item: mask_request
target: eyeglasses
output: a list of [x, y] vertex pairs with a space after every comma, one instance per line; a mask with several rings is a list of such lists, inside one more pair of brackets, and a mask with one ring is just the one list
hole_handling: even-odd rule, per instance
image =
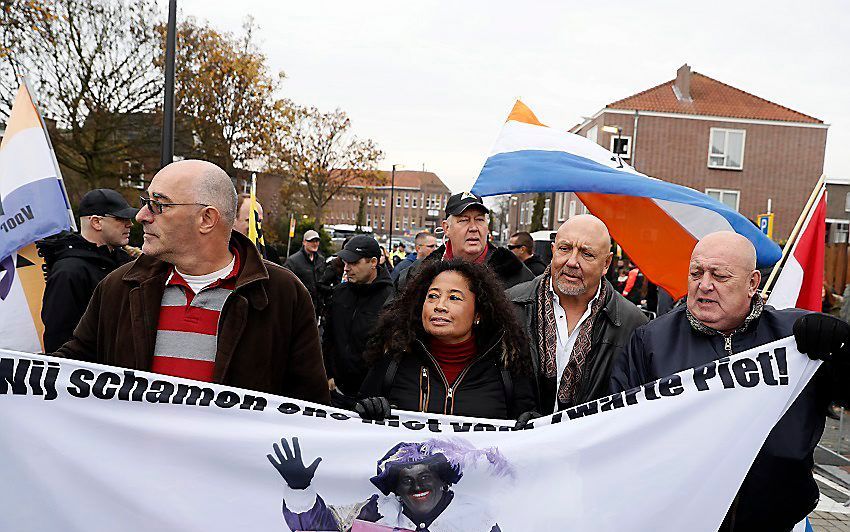
[[518, 244], [512, 245], [510, 244], [507, 246], [509, 250], [519, 249], [518, 248], [524, 247], [524, 245]]
[[164, 207], [194, 205], [198, 206], [209, 207], [209, 204], [197, 203], [167, 203], [141, 196], [139, 197], [141, 209], [147, 207], [152, 214], [162, 214]]

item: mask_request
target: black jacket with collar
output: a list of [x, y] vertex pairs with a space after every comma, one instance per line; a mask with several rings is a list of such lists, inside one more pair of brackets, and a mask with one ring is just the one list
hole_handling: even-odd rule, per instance
[[[510, 288], [518, 284], [535, 279], [533, 273], [510, 251], [506, 248], [499, 247], [488, 244], [485, 264], [495, 272], [506, 289]], [[396, 291], [400, 293], [404, 290], [409, 279], [417, 275], [423, 266], [432, 262], [442, 260], [446, 250], [445, 243], [421, 261], [417, 261], [408, 268], [402, 271], [396, 281]]]
[[[624, 349], [633, 331], [648, 321], [647, 317], [636, 307], [616, 292], [604, 276], [601, 281], [606, 283], [606, 300], [600, 313], [594, 322], [591, 337], [591, 349], [587, 356], [581, 382], [577, 390], [575, 404], [581, 404], [607, 395], [613, 358]], [[508, 291], [508, 296], [514, 304], [529, 339], [529, 350], [536, 377], [540, 401], [541, 413], [553, 413], [557, 388], [560, 377], [547, 377], [540, 371], [541, 362], [538, 347], [538, 308], [536, 296], [539, 287], [545, 276], [541, 275], [532, 281], [518, 285]]]
[[292, 254], [286, 261], [284, 266], [295, 274], [307, 289], [311, 297], [317, 315], [322, 315], [322, 298], [319, 297], [319, 292], [317, 286], [322, 277], [326, 267], [326, 262], [324, 257], [317, 251], [312, 262], [308, 257], [306, 252], [303, 248]]
[[133, 259], [122, 249], [118, 248], [111, 251], [105, 246], [98, 246], [76, 233], [64, 232], [36, 243], [40, 254], [44, 257], [47, 270], [47, 277], [41, 315], [45, 327], [44, 338], [45, 352], [54, 352], [72, 337], [73, 331], [86, 309], [98, 283], [114, 270]]
[[538, 255], [534, 254], [524, 261], [525, 266], [531, 270], [535, 277], [539, 275], [543, 274], [548, 264], [542, 260]]
[[344, 394], [354, 397], [357, 393], [367, 372], [367, 365], [363, 357], [368, 338], [376, 326], [379, 314], [393, 290], [392, 283], [385, 268], [378, 267], [376, 280], [368, 284], [342, 283], [335, 287], [326, 314], [327, 320], [324, 327], [323, 352], [328, 378], [334, 378], [336, 384]]
[[[813, 451], [823, 432], [826, 408], [831, 400], [848, 398], [847, 371], [827, 361], [817, 372], [769, 434], [740, 488], [721, 530], [789, 530], [815, 507], [820, 493], [812, 475]], [[744, 330], [734, 332], [728, 337], [696, 331], [687, 318], [686, 306], [682, 305], [636, 330], [627, 347], [615, 361], [611, 378], [610, 393], [617, 393], [692, 367], [699, 366], [732, 353], [738, 353], [791, 335], [794, 322], [808, 312], [796, 309], [778, 310], [766, 305], [758, 316]]]
[[501, 347], [502, 335], [489, 343], [458, 376], [453, 384], [449, 387], [444, 374], [436, 360], [421, 340], [416, 341], [409, 352], [398, 354], [386, 354], [372, 366], [360, 390], [360, 397], [385, 396], [393, 407], [404, 410], [492, 419], [514, 419], [524, 412], [537, 410], [533, 379], [505, 368]]

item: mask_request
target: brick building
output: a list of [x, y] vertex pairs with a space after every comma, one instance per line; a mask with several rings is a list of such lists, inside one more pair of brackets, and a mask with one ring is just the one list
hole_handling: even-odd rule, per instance
[[[446, 202], [451, 193], [449, 189], [435, 173], [423, 171], [397, 170], [395, 174], [395, 203], [392, 214], [394, 222], [393, 235], [411, 237], [423, 230], [433, 231], [440, 224]], [[361, 199], [365, 203], [363, 225], [371, 227], [374, 233], [382, 235], [389, 233], [391, 208], [391, 172], [380, 171], [383, 185], [369, 187], [356, 183], [341, 191], [329, 202], [325, 212], [325, 224], [341, 224], [356, 225]]]
[[850, 230], [850, 178], [834, 177], [826, 177], [826, 184], [827, 192], [828, 196], [826, 220], [827, 230], [827, 243], [847, 243]]
[[[774, 240], [787, 238], [809, 194], [822, 173], [828, 124], [818, 119], [761, 98], [691, 70], [687, 64], [676, 71], [676, 78], [608, 105], [569, 130], [587, 137], [617, 153], [641, 173], [702, 191], [725, 203], [751, 219], [764, 212], [770, 199], [775, 217]], [[549, 227], [556, 226], [571, 215], [585, 211], [581, 203], [572, 193], [550, 195]], [[512, 210], [509, 228], [527, 228], [532, 215], [523, 209], [534, 197], [523, 193], [512, 205], [519, 216], [519, 225]]]

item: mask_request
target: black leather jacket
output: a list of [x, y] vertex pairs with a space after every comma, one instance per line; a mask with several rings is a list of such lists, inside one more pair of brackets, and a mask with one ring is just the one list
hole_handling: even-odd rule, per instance
[[[581, 404], [608, 395], [608, 389], [612, 360], [626, 345], [633, 331], [648, 321], [645, 315], [636, 307], [616, 292], [604, 276], [601, 281], [607, 284], [605, 304], [595, 322], [592, 331], [591, 349], [586, 358], [582, 381], [577, 390], [575, 404]], [[520, 284], [510, 289], [507, 294], [514, 304], [529, 339], [529, 351], [537, 382], [541, 413], [545, 414], [554, 412], [556, 391], [559, 378], [549, 378], [541, 374], [538, 346], [538, 328], [536, 295], [538, 288], [545, 277], [540, 276], [531, 281]]]
[[326, 263], [325, 259], [321, 254], [317, 252], [314, 257], [313, 262], [309, 260], [306, 253], [303, 248], [292, 254], [286, 261], [284, 266], [296, 275], [309, 292], [315, 308], [317, 316], [322, 314], [323, 308], [323, 300], [319, 297], [318, 284], [321, 279], [326, 267]]

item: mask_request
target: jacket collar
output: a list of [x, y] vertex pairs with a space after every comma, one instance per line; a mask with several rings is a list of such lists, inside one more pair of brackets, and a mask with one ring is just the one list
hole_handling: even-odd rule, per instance
[[[764, 303], [760, 295], [756, 292], [751, 301], [751, 308], [749, 313], [745, 318], [742, 324], [733, 331], [728, 336], [731, 336], [746, 331], [749, 327], [751, 323], [759, 318], [764, 308]], [[707, 335], [717, 335], [726, 336], [722, 333], [702, 323], [686, 308], [685, 310], [686, 316], [692, 328], [697, 332]]]
[[[615, 295], [615, 290], [606, 277], [602, 276], [601, 282], [606, 283], [606, 300], [602, 309], [603, 313], [613, 325], [618, 327], [622, 324], [620, 308], [618, 304], [618, 299]], [[532, 280], [517, 286], [524, 286], [525, 289], [516, 291], [511, 299], [514, 303], [522, 305], [534, 304], [538, 288], [541, 282], [548, 278], [543, 274]]]
[[[235, 230], [231, 233], [230, 246], [235, 248], [239, 254], [242, 265], [237, 277], [235, 290], [244, 292], [254, 308], [261, 309], [268, 305], [268, 297], [262, 284], [254, 284], [260, 281], [267, 281], [269, 277], [268, 271], [257, 249], [249, 239]], [[172, 266], [170, 263], [142, 254], [125, 273], [122, 279], [127, 282], [140, 284], [159, 276], [165, 277]]]

